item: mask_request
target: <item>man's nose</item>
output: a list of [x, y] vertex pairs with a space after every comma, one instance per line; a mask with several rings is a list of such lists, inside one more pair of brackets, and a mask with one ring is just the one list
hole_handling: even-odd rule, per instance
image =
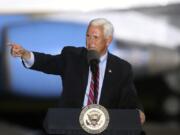
[[94, 43], [90, 43], [90, 48], [94, 48], [95, 46], [95, 44]]
[[90, 36], [89, 40], [91, 44], [94, 44], [95, 40], [96, 39], [92, 36]]

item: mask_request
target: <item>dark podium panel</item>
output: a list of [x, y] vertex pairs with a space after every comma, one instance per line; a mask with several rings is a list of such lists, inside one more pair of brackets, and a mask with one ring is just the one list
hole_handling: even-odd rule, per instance
[[[90, 135], [84, 131], [81, 127], [79, 123], [79, 117], [81, 110], [82, 109], [76, 109], [58, 108], [51, 108], [50, 110], [49, 108], [44, 122], [44, 127], [47, 133], [49, 134], [53, 134], [80, 135]], [[140, 122], [139, 114], [138, 110], [127, 110], [116, 109], [112, 110], [108, 110], [110, 116], [110, 120], [108, 128], [103, 132], [102, 131], [101, 135], [140, 135], [140, 133], [142, 130], [142, 128]]]

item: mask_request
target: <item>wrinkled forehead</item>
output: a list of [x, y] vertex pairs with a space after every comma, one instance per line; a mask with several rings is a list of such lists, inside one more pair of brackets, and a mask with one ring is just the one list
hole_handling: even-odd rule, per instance
[[103, 34], [103, 27], [99, 25], [98, 26], [90, 25], [87, 30], [87, 33], [90, 34], [96, 35], [99, 34]]

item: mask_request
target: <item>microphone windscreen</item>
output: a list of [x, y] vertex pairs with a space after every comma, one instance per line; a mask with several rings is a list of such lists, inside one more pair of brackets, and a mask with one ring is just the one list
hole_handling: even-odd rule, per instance
[[97, 61], [95, 62], [99, 63], [100, 54], [95, 50], [88, 50], [87, 55], [87, 59], [89, 64], [91, 64], [92, 61]]

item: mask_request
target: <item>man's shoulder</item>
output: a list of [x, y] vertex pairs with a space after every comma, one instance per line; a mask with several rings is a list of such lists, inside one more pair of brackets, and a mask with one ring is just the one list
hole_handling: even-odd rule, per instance
[[131, 68], [131, 64], [127, 61], [113, 54], [110, 54], [111, 58], [114, 62], [114, 64], [115, 62], [117, 66], [121, 66], [122, 67], [123, 66]]
[[65, 46], [62, 51], [62, 53], [70, 53], [79, 54], [84, 51], [86, 51], [86, 48], [85, 47], [81, 47], [69, 46]]

